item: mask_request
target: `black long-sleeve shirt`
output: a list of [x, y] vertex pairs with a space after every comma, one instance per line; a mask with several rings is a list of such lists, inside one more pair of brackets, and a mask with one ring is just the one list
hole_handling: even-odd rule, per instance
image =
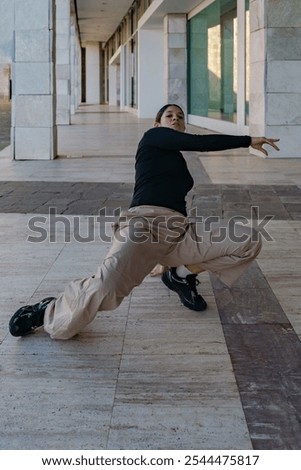
[[161, 127], [150, 129], [145, 133], [140, 142], [137, 148], [135, 169], [136, 171], [134, 192], [132, 201], [130, 207], [142, 205], [150, 205], [166, 207], [178, 211], [186, 216], [186, 203], [185, 199], [188, 192], [192, 189], [194, 181], [187, 167], [186, 161], [180, 151], [219, 151], [233, 148], [246, 147], [250, 147], [251, 139], [249, 136], [238, 136], [215, 134], [217, 135], [197, 135], [181, 132], [169, 128]]

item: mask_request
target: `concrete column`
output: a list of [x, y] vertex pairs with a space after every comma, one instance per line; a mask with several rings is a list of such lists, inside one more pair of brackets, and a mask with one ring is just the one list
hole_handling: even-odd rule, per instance
[[100, 104], [100, 42], [87, 42], [86, 45], [86, 104]]
[[105, 67], [104, 56], [104, 52], [102, 48], [102, 44], [100, 42], [100, 57], [99, 55], [100, 65], [99, 69], [100, 71], [100, 103], [105, 103], [104, 84], [105, 76], [104, 78]]
[[57, 100], [56, 109], [56, 123], [59, 125], [70, 125], [71, 77], [70, 50], [71, 29], [70, 6], [70, 0], [56, 0], [56, 96]]
[[253, 0], [250, 4], [251, 32], [251, 69], [250, 92], [250, 134], [271, 136], [280, 138], [280, 152], [270, 152], [270, 156], [281, 157], [301, 157], [301, 82], [300, 78], [301, 74], [301, 4], [300, 0], [285, 1], [281, 0]]
[[54, 64], [55, 48], [54, 27], [55, 9], [54, 0], [15, 0], [15, 22], [14, 26], [15, 32], [13, 72], [12, 123], [12, 157], [17, 160], [46, 159], [55, 159], [57, 148], [57, 141], [55, 119], [55, 69]]
[[165, 102], [174, 103], [180, 105], [186, 113], [187, 111], [187, 19], [185, 14], [170, 14], [165, 16], [164, 21], [164, 76], [165, 88], [164, 90]]
[[118, 89], [120, 89], [120, 75], [119, 64], [110, 64], [109, 67], [109, 105], [116, 106], [117, 106], [118, 102]]
[[163, 30], [145, 30], [141, 29], [138, 33], [138, 116], [141, 118], [154, 118], [159, 108], [163, 106], [164, 102], [164, 71]]
[[76, 110], [81, 102], [81, 47], [77, 27], [75, 15], [71, 15], [71, 47], [70, 54], [71, 76], [71, 103], [70, 108], [71, 114], [74, 114]]
[[[121, 109], [125, 109], [126, 105], [126, 48], [123, 44], [120, 49], [120, 107]], [[139, 98], [138, 100], [138, 107], [139, 105]], [[139, 63], [138, 66], [139, 68]]]

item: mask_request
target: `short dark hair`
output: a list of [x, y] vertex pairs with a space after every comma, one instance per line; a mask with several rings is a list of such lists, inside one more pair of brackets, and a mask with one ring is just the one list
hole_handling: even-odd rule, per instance
[[183, 113], [184, 114], [185, 114], [183, 110], [179, 105], [172, 103], [171, 104], [167, 104], [162, 107], [157, 113], [155, 120], [155, 123], [160, 123], [161, 121], [162, 116], [166, 109], [171, 106], [175, 106], [179, 108]]

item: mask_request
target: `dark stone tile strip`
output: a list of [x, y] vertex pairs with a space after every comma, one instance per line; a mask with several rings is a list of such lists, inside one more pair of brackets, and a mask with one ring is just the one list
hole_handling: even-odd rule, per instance
[[[118, 207], [127, 208], [133, 192], [133, 183], [90, 183], [19, 181], [0, 181], [0, 213], [36, 213], [45, 214], [49, 213], [49, 207], [55, 207], [58, 214], [97, 215], [101, 207], [105, 207], [110, 211]], [[269, 215], [278, 220], [301, 220], [301, 189], [295, 185], [270, 186], [248, 185], [216, 185], [207, 183], [208, 175], [198, 166], [194, 174], [196, 186], [192, 194], [188, 199], [188, 207], [197, 208], [197, 213], [203, 217], [218, 216], [225, 220], [234, 217], [244, 217], [256, 221]]]
[[228, 349], [231, 359], [246, 419], [254, 449], [263, 450], [297, 450], [301, 448], [301, 343], [260, 269], [255, 261], [252, 267], [244, 275], [234, 288], [230, 289], [224, 286], [212, 275], [211, 277], [216, 300]]
[[194, 193], [192, 199], [192, 206], [197, 208], [199, 214], [204, 216], [217, 215], [226, 219], [236, 216], [242, 216], [248, 218], [252, 216], [256, 218], [263, 218], [266, 216], [272, 216], [276, 220], [300, 220], [301, 216], [301, 188], [296, 185], [264, 185], [216, 184], [206, 184], [205, 180], [203, 184], [197, 185], [194, 189]]
[[101, 208], [106, 207], [109, 214], [116, 208], [127, 208], [130, 202], [133, 190], [133, 184], [125, 183], [103, 183], [61, 182], [47, 182], [25, 181], [16, 182], [10, 181], [0, 182], [0, 212], [5, 213], [30, 213], [49, 214], [49, 208], [55, 208], [57, 214], [80, 215], [98, 215]]

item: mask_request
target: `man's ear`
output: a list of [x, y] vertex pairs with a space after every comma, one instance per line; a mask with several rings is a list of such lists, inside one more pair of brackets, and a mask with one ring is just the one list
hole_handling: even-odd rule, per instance
[[161, 127], [160, 123], [156, 122], [155, 121], [153, 127]]

